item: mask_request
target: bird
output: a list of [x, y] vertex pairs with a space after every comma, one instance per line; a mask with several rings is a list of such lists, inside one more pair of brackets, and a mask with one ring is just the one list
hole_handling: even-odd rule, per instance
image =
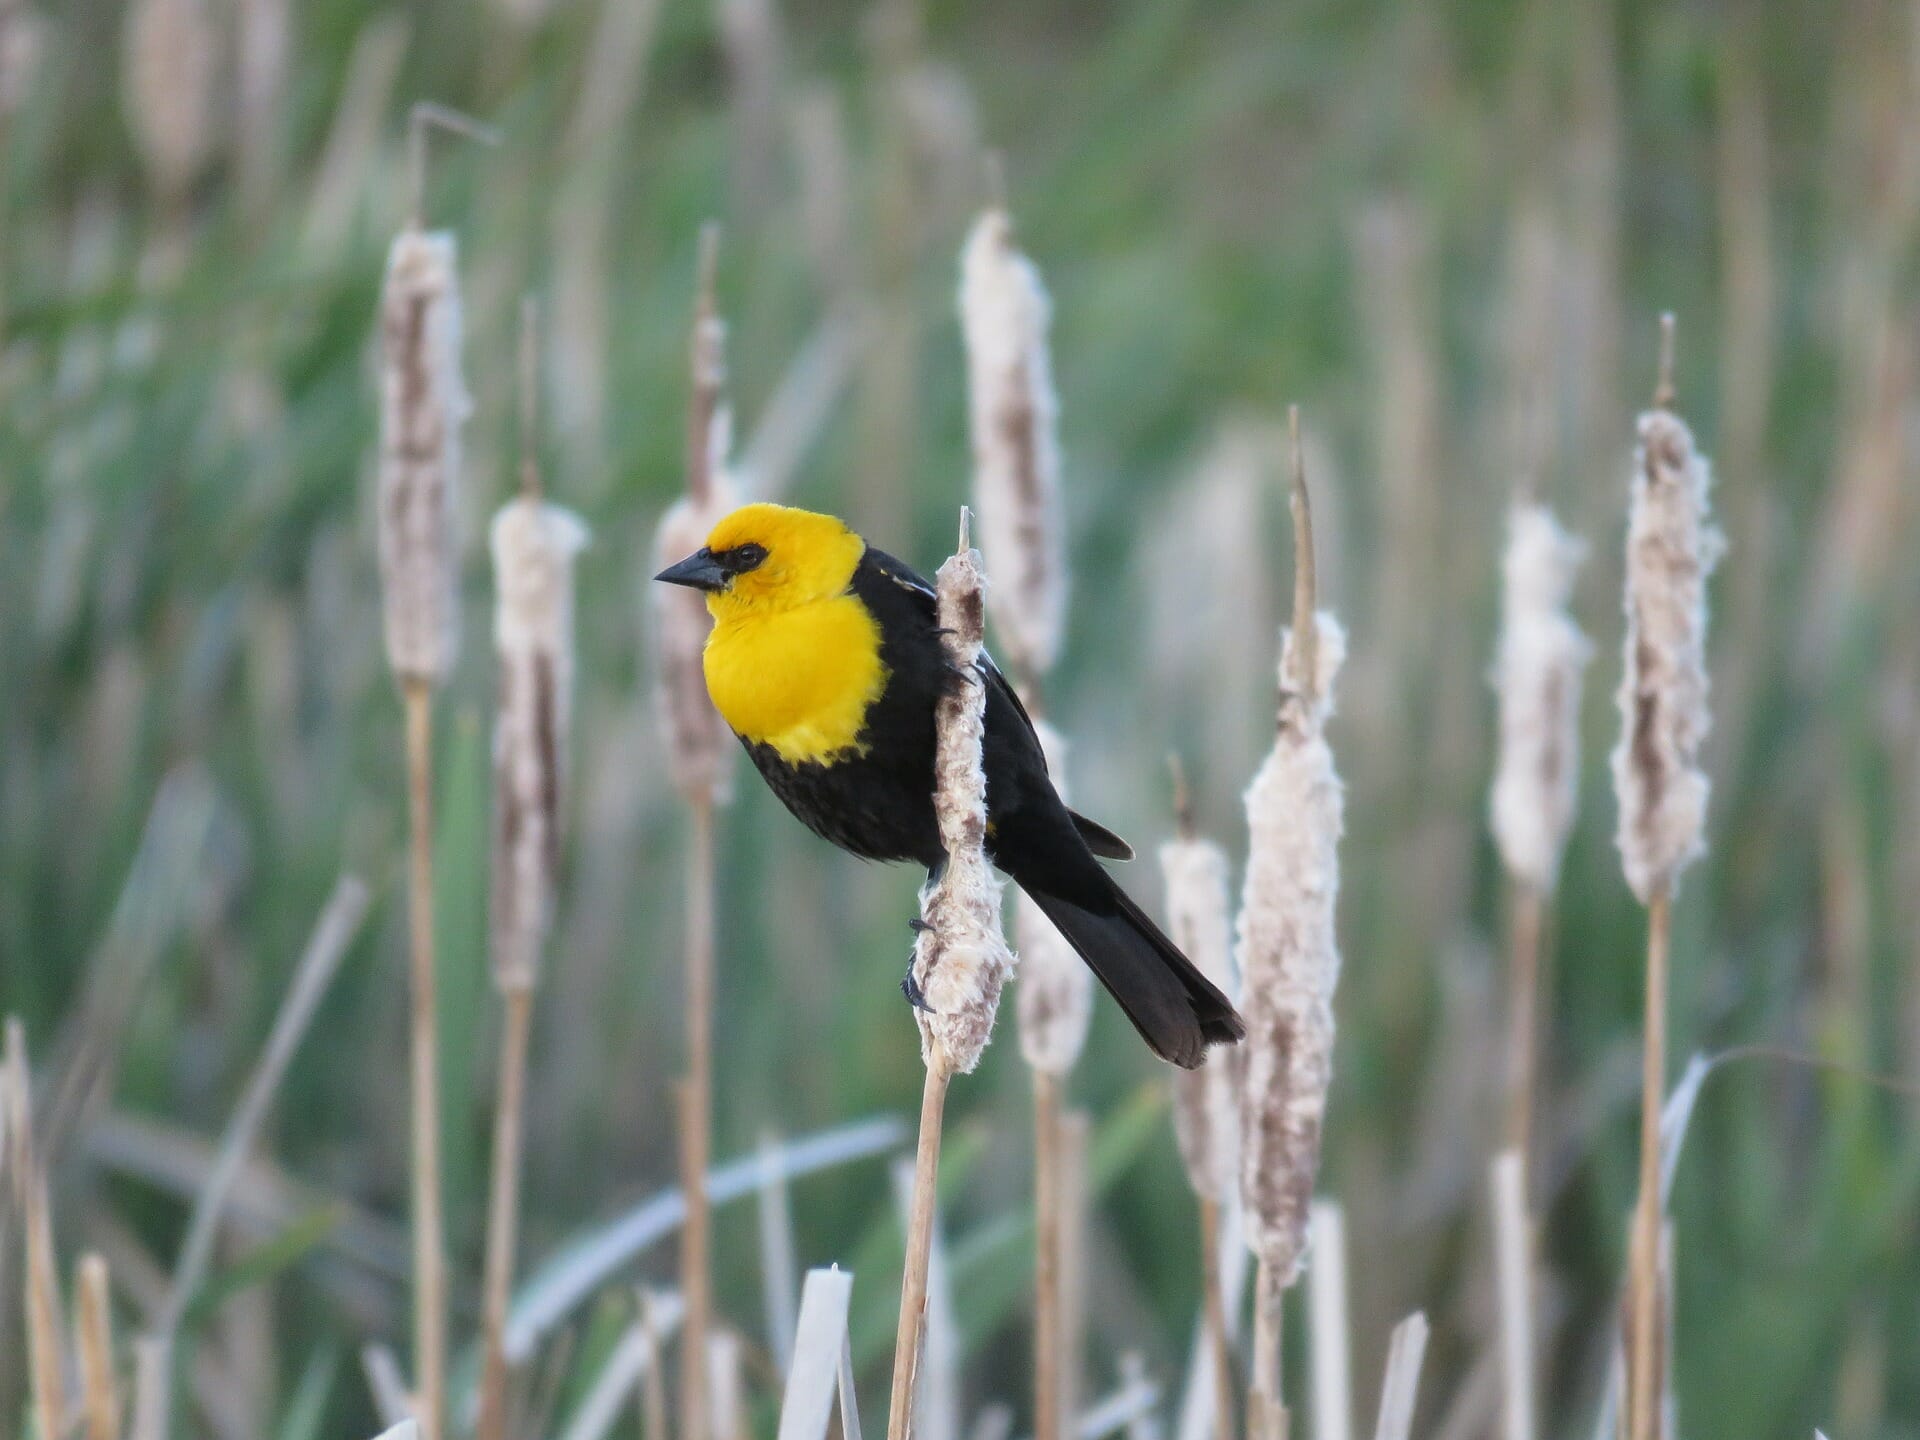
[[[945, 862], [933, 800], [936, 702], [962, 679], [944, 648], [933, 587], [907, 564], [878, 549], [833, 515], [757, 501], [720, 517], [701, 548], [660, 572], [655, 580], [704, 592], [713, 623], [702, 657], [711, 701], [776, 797], [810, 830], [847, 852], [874, 861], [917, 862], [935, 876]], [[1050, 778], [1040, 739], [1016, 690], [983, 650], [977, 667], [986, 691], [983, 748], [990, 860], [1032, 899], [1098, 977], [1157, 1056], [1186, 1069], [1201, 1065], [1210, 1045], [1243, 1039], [1245, 1026], [1231, 1003], [1134, 902], [1099, 861], [1130, 859], [1133, 850], [1117, 834], [1066, 807]], [[908, 972], [907, 999], [925, 1008]]]

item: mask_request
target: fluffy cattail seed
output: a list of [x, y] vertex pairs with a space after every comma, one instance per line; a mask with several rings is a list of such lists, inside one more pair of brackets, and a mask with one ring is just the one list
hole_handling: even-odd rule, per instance
[[1684, 867], [1704, 852], [1704, 824], [1710, 783], [1697, 758], [1710, 724], [1706, 662], [1707, 580], [1722, 551], [1724, 541], [1709, 517], [1709, 462], [1697, 453], [1689, 427], [1668, 406], [1670, 399], [1640, 416], [1630, 499], [1626, 558], [1624, 667], [1617, 698], [1623, 729], [1610, 761], [1620, 813], [1617, 840], [1628, 882], [1642, 902], [1673, 886]]
[[[1169, 937], [1223, 993], [1234, 996], [1228, 862], [1224, 851], [1214, 842], [1191, 835], [1184, 823], [1180, 837], [1161, 846], [1159, 856], [1166, 889]], [[1174, 1124], [1179, 1151], [1191, 1186], [1200, 1198], [1223, 1204], [1229, 1199], [1239, 1159], [1238, 1073], [1240, 1051], [1215, 1048], [1198, 1069], [1174, 1071]]]
[[1345, 648], [1344, 632], [1331, 614], [1314, 611], [1313, 551], [1295, 414], [1293, 508], [1296, 543], [1295, 624], [1283, 634], [1278, 729], [1274, 746], [1245, 794], [1250, 840], [1238, 939], [1248, 1036], [1243, 1098], [1241, 1183], [1249, 1243], [1269, 1284], [1283, 1289], [1297, 1280], [1305, 1253], [1334, 1045], [1332, 1001], [1340, 966], [1335, 923], [1344, 792], [1323, 732]]
[[935, 806], [940, 840], [948, 858], [940, 877], [921, 892], [921, 916], [925, 926], [916, 942], [912, 973], [927, 1006], [916, 1010], [926, 1064], [970, 1074], [990, 1040], [1000, 992], [1015, 963], [1002, 935], [1000, 884], [984, 854], [987, 815], [982, 751], [986, 693], [977, 671], [983, 640], [986, 579], [979, 552], [969, 546], [967, 517], [963, 510], [959, 549], [937, 571], [938, 619], [949, 664], [964, 680], [936, 705]]
[[1016, 247], [1007, 210], [996, 205], [979, 216], [964, 246], [959, 304], [967, 352], [975, 502], [980, 514], [982, 547], [996, 580], [990, 599], [1000, 655], [1023, 683], [1048, 671], [1058, 652], [1065, 608], [1066, 574], [1061, 542], [1057, 409], [1047, 345], [1050, 305], [1036, 269]]
[[397, 236], [390, 251], [381, 305], [383, 356], [378, 528], [387, 654], [398, 679], [438, 684], [451, 672], [459, 647], [459, 570], [458, 491], [461, 465], [460, 430], [472, 408], [459, 368], [462, 328], [453, 235], [408, 228]]
[[[1092, 974], [1066, 939], [1028, 896], [1021, 892], [1015, 899], [1014, 931], [1020, 971], [1016, 995], [1021, 1051], [1029, 1067], [1061, 1076], [1071, 1069], [1083, 1049], [1092, 1014]], [[1035, 723], [1056, 789], [1065, 797], [1065, 740], [1049, 725], [1041, 721]]]
[[176, 199], [190, 187], [206, 161], [212, 137], [211, 108], [217, 60], [214, 29], [203, 0], [137, 0], [127, 15], [123, 44], [123, 102], [131, 133], [160, 195]]
[[1498, 761], [1491, 794], [1491, 826], [1505, 865], [1515, 876], [1541, 894], [1551, 893], [1575, 812], [1579, 766], [1579, 720], [1583, 673], [1593, 649], [1567, 611], [1575, 576], [1587, 550], [1583, 542], [1562, 530], [1548, 506], [1521, 500], [1510, 511], [1508, 541], [1503, 563], [1503, 624], [1494, 679], [1499, 703]]
[[574, 662], [573, 565], [590, 532], [573, 512], [528, 495], [512, 500], [497, 513], [491, 528], [491, 544], [497, 587], [495, 638], [499, 663], [499, 697], [494, 742], [495, 798], [492, 901], [493, 956], [496, 978], [503, 987], [532, 984], [549, 922], [560, 857], [560, 809], [567, 779]]

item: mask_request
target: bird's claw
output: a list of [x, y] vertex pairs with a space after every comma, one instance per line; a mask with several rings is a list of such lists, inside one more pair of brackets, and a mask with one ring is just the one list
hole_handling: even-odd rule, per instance
[[915, 916], [908, 921], [909, 929], [916, 934], [932, 932], [936, 928], [922, 918]]
[[[936, 1013], [926, 998], [924, 991], [915, 976], [911, 962], [900, 983], [901, 990], [911, 1007], [926, 1014]], [[915, 922], [923, 926], [925, 922]]]

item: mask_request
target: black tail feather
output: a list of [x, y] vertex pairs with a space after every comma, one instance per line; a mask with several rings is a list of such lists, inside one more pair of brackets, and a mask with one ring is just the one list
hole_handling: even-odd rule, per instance
[[1209, 1044], [1236, 1042], [1245, 1035], [1244, 1025], [1231, 1003], [1160, 930], [1116, 884], [1107, 881], [1112, 907], [1103, 914], [1052, 894], [1028, 892], [1107, 989], [1154, 1052], [1175, 1065], [1191, 1069], [1203, 1062]]

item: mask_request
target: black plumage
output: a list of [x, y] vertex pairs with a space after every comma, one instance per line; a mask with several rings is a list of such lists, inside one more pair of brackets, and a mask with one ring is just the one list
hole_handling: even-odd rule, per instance
[[[978, 679], [988, 687], [983, 750], [992, 861], [1032, 897], [1097, 975], [1156, 1053], [1180, 1066], [1198, 1065], [1210, 1043], [1236, 1041], [1245, 1033], [1235, 1009], [1121, 889], [1095, 857], [1128, 858], [1132, 852], [1116, 835], [1067, 809], [1052, 784], [1038, 737], [1014, 690], [991, 662], [983, 660]], [[877, 860], [912, 860], [934, 870], [943, 859], [932, 799], [936, 699], [960, 678], [947, 661], [937, 624], [933, 588], [909, 566], [869, 546], [854, 571], [850, 589], [878, 621], [886, 686], [869, 709], [854, 749], [828, 763], [790, 763], [768, 745], [743, 742], [757, 769], [791, 812], [817, 834], [855, 855]]]

